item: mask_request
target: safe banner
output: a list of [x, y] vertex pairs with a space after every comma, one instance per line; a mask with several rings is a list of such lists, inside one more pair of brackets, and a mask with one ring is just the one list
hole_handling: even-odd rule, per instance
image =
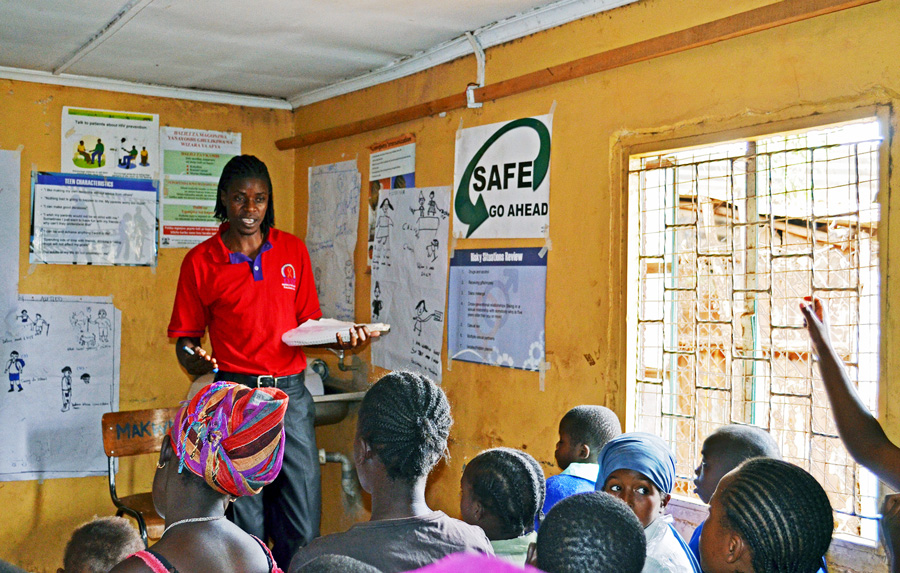
[[499, 248], [495, 249], [456, 250], [450, 264], [448, 346], [451, 358], [457, 360], [537, 371], [544, 361], [545, 351], [544, 339], [547, 259], [539, 255], [540, 248]]

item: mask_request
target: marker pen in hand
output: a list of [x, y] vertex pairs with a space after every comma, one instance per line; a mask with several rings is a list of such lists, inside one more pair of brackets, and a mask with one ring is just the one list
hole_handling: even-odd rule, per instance
[[[182, 349], [190, 355], [195, 355], [195, 353], [192, 348], [189, 347], [185, 345]], [[212, 372], [217, 374], [219, 370], [217, 366], [213, 368]]]

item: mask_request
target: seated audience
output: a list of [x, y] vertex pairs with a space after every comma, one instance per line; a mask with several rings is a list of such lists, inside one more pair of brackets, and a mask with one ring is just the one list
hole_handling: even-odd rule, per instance
[[847, 450], [857, 462], [866, 467], [895, 490], [900, 490], [900, 448], [889, 440], [880, 424], [863, 403], [854, 385], [848, 377], [841, 360], [830, 341], [828, 322], [822, 302], [818, 298], [806, 297], [807, 303], [801, 303], [801, 308], [818, 362], [821, 378], [830, 402], [838, 432]]
[[539, 531], [534, 553], [529, 557], [529, 563], [548, 573], [639, 573], [644, 566], [647, 545], [642, 526], [633, 511], [621, 501], [605, 493], [591, 492], [568, 497], [558, 503], [546, 517]]
[[621, 499], [632, 509], [643, 526], [647, 542], [647, 557], [643, 569], [644, 573], [671, 572], [677, 573], [690, 572], [700, 573], [699, 565], [685, 542], [672, 525], [670, 516], [663, 515], [675, 482], [675, 458], [663, 440], [650, 434], [635, 432], [623, 434], [609, 441], [600, 454], [598, 460], [600, 468], [597, 485], [599, 489]]
[[784, 461], [765, 458], [756, 458], [746, 462], [721, 479], [711, 501], [710, 514], [700, 538], [701, 564], [706, 573], [731, 573], [737, 571], [751, 573], [791, 572], [796, 573], [813, 573], [818, 570], [831, 541], [833, 526], [832, 509], [823, 487], [805, 470]]
[[119, 573], [215, 571], [220, 572], [280, 572], [265, 544], [224, 518], [229, 503], [239, 496], [256, 494], [276, 477], [282, 466], [284, 437], [284, 416], [288, 401], [286, 394], [277, 388], [251, 388], [229, 382], [216, 382], [203, 389], [178, 411], [174, 422], [163, 442], [153, 486], [154, 506], [167, 522], [162, 538], [150, 550], [137, 553], [117, 566], [113, 571]]
[[526, 452], [507, 448], [495, 448], [480, 453], [466, 465], [461, 481], [461, 496], [460, 509], [462, 518], [465, 522], [482, 528], [493, 546], [494, 554], [518, 565], [525, 565], [529, 545], [537, 539], [533, 523], [540, 517], [545, 493], [543, 472], [538, 462]]
[[[694, 470], [697, 477], [694, 481], [695, 492], [704, 503], [708, 504], [721, 478], [747, 460], [758, 457], [781, 459], [781, 455], [777, 444], [774, 439], [767, 431], [755, 426], [732, 424], [718, 428], [704, 440], [701, 451], [701, 464]], [[699, 540], [704, 524], [702, 522], [694, 531], [688, 546], [699, 561]]]
[[297, 571], [300, 573], [381, 573], [379, 569], [355, 559], [342, 555], [333, 555], [329, 554], [318, 557], [308, 562]]
[[[563, 472], [546, 480], [546, 497], [543, 509], [545, 515], [560, 500], [571, 495], [595, 490], [598, 470], [597, 459], [599, 453], [608, 441], [622, 433], [620, 422], [612, 410], [602, 406], [582, 405], [569, 410], [559, 422], [559, 440], [556, 445], [555, 456], [556, 462]], [[540, 524], [536, 520], [534, 529], [538, 529]]]
[[451, 518], [442, 512], [430, 510], [425, 499], [425, 489], [428, 473], [446, 453], [448, 435], [452, 423], [449, 404], [442, 390], [425, 376], [410, 372], [396, 371], [386, 375], [370, 388], [361, 403], [354, 443], [354, 459], [362, 489], [371, 494], [372, 512], [370, 522], [356, 524], [347, 531], [318, 538], [296, 553], [289, 570], [296, 573], [304, 564], [321, 555], [328, 554], [346, 555], [372, 565], [386, 573], [406, 571], [430, 564], [450, 554], [463, 551], [492, 552], [490, 543], [482, 529]]
[[58, 569], [58, 573], [106, 573], [129, 556], [144, 549], [144, 544], [137, 529], [132, 526], [127, 519], [120, 517], [101, 517], [83, 524], [74, 531], [65, 548], [62, 568]]

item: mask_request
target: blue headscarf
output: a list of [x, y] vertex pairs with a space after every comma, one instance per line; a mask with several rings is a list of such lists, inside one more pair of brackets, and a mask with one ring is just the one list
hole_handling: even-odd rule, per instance
[[622, 434], [608, 442], [601, 451], [598, 457], [599, 471], [595, 489], [601, 492], [609, 475], [616, 470], [625, 469], [636, 471], [644, 475], [664, 494], [670, 494], [675, 484], [675, 458], [670, 449], [662, 439], [652, 434], [639, 432], [632, 432]]

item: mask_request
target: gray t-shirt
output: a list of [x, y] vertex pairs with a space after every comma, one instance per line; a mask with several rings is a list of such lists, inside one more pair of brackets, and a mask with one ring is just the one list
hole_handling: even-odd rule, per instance
[[318, 538], [297, 552], [291, 561], [289, 573], [296, 573], [303, 565], [319, 556], [329, 554], [345, 555], [369, 564], [386, 573], [402, 572], [426, 566], [450, 554], [461, 552], [477, 552], [493, 554], [492, 546], [482, 529], [451, 518], [439, 510], [422, 516], [357, 523], [347, 531]]

